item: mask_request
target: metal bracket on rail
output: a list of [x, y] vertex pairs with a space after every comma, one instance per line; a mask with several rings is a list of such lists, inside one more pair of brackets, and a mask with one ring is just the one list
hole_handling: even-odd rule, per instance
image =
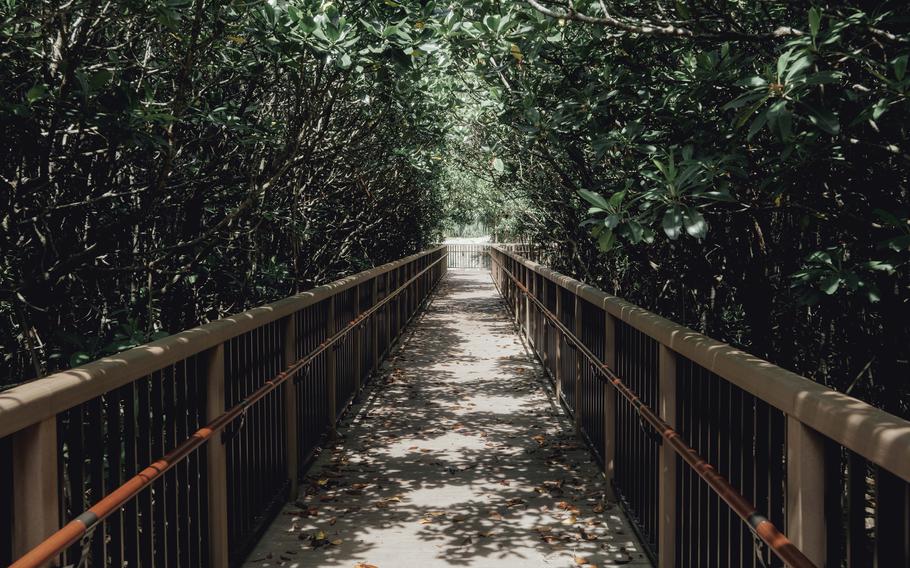
[[[602, 371], [599, 365], [594, 362], [589, 360], [588, 363], [593, 376], [594, 375], [596, 379], [596, 376], [602, 374]], [[608, 388], [613, 388], [612, 385], [608, 385]]]
[[753, 549], [759, 564], [762, 568], [769, 568], [762, 554], [762, 551], [766, 546], [760, 538], [754, 531], [755, 530], [750, 530], [753, 540]]
[[[247, 413], [247, 409], [246, 407], [241, 410], [239, 421], [232, 428], [223, 430], [221, 438], [222, 444], [226, 444], [236, 437], [243, 428], [244, 427]], [[240, 404], [244, 404], [246, 402], [241, 400]]]
[[94, 525], [89, 527], [80, 539], [80, 557], [77, 564], [71, 564], [64, 568], [74, 567], [75, 568], [87, 568], [89, 560], [91, 557], [91, 544], [95, 531], [99, 524]]
[[663, 441], [663, 437], [651, 425], [646, 422], [644, 418], [640, 413], [636, 412], [639, 426], [643, 433], [653, 442], [657, 445], [662, 445]]
[[297, 372], [293, 379], [294, 384], [297, 385], [301, 384], [303, 381], [309, 377], [311, 367], [311, 363], [308, 363], [303, 366], [302, 372]]

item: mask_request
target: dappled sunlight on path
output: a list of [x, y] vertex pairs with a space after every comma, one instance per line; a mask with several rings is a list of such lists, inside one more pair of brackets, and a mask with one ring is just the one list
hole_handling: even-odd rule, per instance
[[649, 566], [630, 528], [615, 505], [604, 501], [604, 481], [586, 448], [574, 436], [571, 424], [557, 406], [540, 366], [524, 350], [486, 271], [452, 271], [441, 285], [437, 297], [364, 396], [364, 400], [339, 426], [339, 440], [324, 451], [310, 471], [297, 502], [286, 506], [247, 561], [246, 567], [285, 566], [289, 567], [418, 566]]

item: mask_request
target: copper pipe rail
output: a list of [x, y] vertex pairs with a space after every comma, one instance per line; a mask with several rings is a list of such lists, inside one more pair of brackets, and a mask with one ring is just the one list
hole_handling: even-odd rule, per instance
[[239, 403], [199, 429], [172, 450], [111, 492], [86, 511], [79, 515], [12, 564], [8, 568], [40, 568], [95, 529], [106, 518], [120, 509], [149, 485], [224, 429], [236, 419], [244, 415], [250, 407], [276, 389], [357, 328], [369, 317], [405, 290], [408, 286], [447, 258], [448, 253], [444, 252], [440, 257], [350, 322], [349, 324], [326, 340], [310, 353], [294, 362]]
[[612, 369], [604, 363], [590, 350], [533, 294], [491, 253], [491, 259], [509, 278], [521, 293], [538, 307], [545, 318], [563, 334], [572, 346], [581, 352], [595, 370], [604, 376], [607, 380], [633, 407], [636, 411], [672, 448], [746, 524], [754, 535], [763, 542], [786, 564], [795, 568], [817, 568], [768, 518], [758, 512], [748, 500], [692, 448], [685, 443], [677, 431], [664, 421], [631, 390]]

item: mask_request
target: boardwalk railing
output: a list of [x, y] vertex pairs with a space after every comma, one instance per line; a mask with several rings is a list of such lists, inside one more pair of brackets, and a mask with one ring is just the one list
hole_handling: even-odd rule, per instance
[[16, 566], [41, 566], [49, 559], [61, 565], [136, 567], [223, 567], [240, 563], [278, 507], [297, 494], [297, 485], [323, 438], [333, 435], [336, 422], [413, 316], [417, 314], [446, 270], [445, 247], [437, 247], [375, 269], [67, 371], [0, 392], [0, 566], [28, 553]]
[[448, 268], [469, 269], [484, 269], [489, 270], [491, 266], [489, 253], [492, 246], [497, 246], [517, 253], [527, 258], [535, 258], [535, 250], [532, 245], [520, 243], [498, 243], [494, 244], [446, 244], [448, 255]]
[[555, 383], [556, 392], [603, 466], [607, 479], [659, 567], [706, 568], [781, 566], [784, 562], [757, 538], [769, 541], [768, 527], [777, 527], [792, 541], [789, 552], [800, 552], [817, 567], [910, 567], [910, 422], [705, 336], [501, 248], [491, 248], [493, 277], [527, 340]]

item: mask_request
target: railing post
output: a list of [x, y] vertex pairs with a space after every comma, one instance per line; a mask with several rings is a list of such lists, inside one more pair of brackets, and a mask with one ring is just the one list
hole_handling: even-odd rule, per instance
[[[672, 568], [676, 564], [677, 503], [676, 454], [668, 443], [664, 443], [660, 446], [659, 457], [658, 535], [658, 568]], [[658, 393], [659, 399], [658, 408], [660, 417], [671, 427], [676, 427], [676, 354], [662, 343], [659, 348], [659, 382]]]
[[[380, 355], [378, 351], [379, 328], [378, 321], [379, 312], [377, 309], [370, 317], [372, 349], [371, 348], [372, 358], [371, 371], [376, 372], [378, 369], [379, 359]], [[373, 276], [371, 286], [371, 307], [375, 306], [379, 300], [378, 291], [378, 282], [379, 276]]]
[[[534, 350], [538, 349], [536, 338], [538, 326], [536, 314], [537, 309], [536, 305], [531, 300], [529, 296], [527, 299], [527, 317], [528, 325], [526, 336], [528, 342]], [[537, 299], [537, 282], [536, 273], [532, 270], [528, 270], [528, 284], [529, 295], [533, 296]]]
[[[603, 450], [604, 474], [608, 496], [611, 500], [615, 500], [613, 485], [615, 462], [616, 432], [616, 389], [609, 383], [604, 392], [604, 446]], [[616, 371], [616, 319], [604, 307], [605, 323], [604, 336], [605, 340], [604, 351], [604, 362], [610, 370]]]
[[[326, 375], [326, 382], [327, 402], [329, 426], [329, 435], [333, 440], [336, 436], [336, 420], [337, 416], [336, 397], [336, 363], [337, 359], [334, 344], [325, 351], [326, 359], [325, 369]], [[327, 340], [333, 336], [335, 332], [335, 296], [333, 295], [327, 301], [326, 335], [325, 336]]]
[[[353, 337], [354, 377], [355, 381], [354, 392], [356, 398], [359, 394], [362, 382], [362, 344], [364, 335], [362, 326], [358, 325], [353, 331]], [[360, 286], [359, 284], [353, 288], [355, 293], [354, 302], [354, 319], [359, 318], [361, 312], [360, 307]]]
[[[520, 334], [521, 331], [521, 313], [520, 290], [516, 281], [511, 281], [512, 297], [512, 302], [514, 324]], [[521, 268], [520, 267], [515, 270], [519, 273], [517, 278], [520, 279]]]
[[60, 528], [60, 512], [58, 490], [58, 463], [57, 418], [53, 416], [17, 432], [12, 437], [13, 516], [15, 520], [12, 545], [14, 559], [22, 556]]
[[[299, 457], [297, 392], [296, 377], [285, 381], [283, 386], [284, 390], [286, 422], [286, 448], [289, 485], [289, 500], [294, 501], [298, 496]], [[286, 367], [297, 360], [296, 347], [296, 313], [284, 318], [284, 358]]]
[[[553, 326], [556, 337], [555, 345], [556, 349], [555, 373], [556, 395], [557, 403], [561, 403], [562, 399], [562, 344], [563, 342], [562, 333], [555, 325]], [[556, 307], [555, 312], [556, 318], [561, 324], [563, 320], [562, 313], [562, 295], [561, 286], [555, 282], [550, 283], [556, 287]]]
[[798, 548], [817, 566], [824, 566], [826, 562], [825, 496], [825, 448], [824, 437], [792, 416], [787, 416], [787, 512], [786, 533], [794, 545]]
[[[412, 295], [411, 292], [412, 284], [407, 284], [402, 293], [402, 301], [400, 304], [399, 312], [404, 314], [400, 316], [401, 328], [403, 329], [410, 319], [411, 312], [410, 311], [411, 299]], [[404, 265], [404, 275], [402, 283], [403, 284], [409, 281], [412, 274], [412, 265], [409, 263]]]
[[[582, 428], [581, 390], [582, 380], [582, 358], [577, 345], [574, 351], [575, 365], [573, 413], [574, 424], [576, 432], [580, 432]], [[582, 340], [582, 304], [576, 289], [573, 293], [574, 303], [574, 328], [573, 332], [576, 338], [580, 341]]]
[[[394, 300], [389, 300], [385, 305], [383, 310], [385, 315], [385, 329], [384, 331], [387, 345], [384, 355], [387, 356], [391, 353], [392, 345], [392, 340], [391, 323], [393, 306]], [[392, 291], [391, 288], [391, 271], [387, 271], [385, 274], [385, 297], [388, 298]]]
[[[229, 564], [227, 492], [226, 455], [226, 448], [221, 435], [217, 435], [206, 444], [208, 508], [208, 542], [210, 563], [213, 568], [227, 568]], [[225, 412], [225, 374], [224, 370], [225, 350], [224, 343], [208, 350], [206, 415], [208, 423]]]

